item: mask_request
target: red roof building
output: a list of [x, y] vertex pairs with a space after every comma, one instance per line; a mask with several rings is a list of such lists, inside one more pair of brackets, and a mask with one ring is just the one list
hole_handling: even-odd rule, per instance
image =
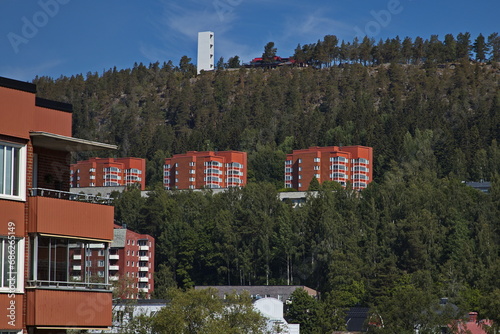
[[304, 191], [308, 190], [310, 182], [314, 177], [321, 183], [327, 180], [339, 182], [344, 187], [349, 181], [355, 190], [365, 189], [369, 183], [373, 180], [373, 151], [371, 147], [359, 146], [347, 146], [343, 147], [331, 146], [329, 147], [311, 147], [307, 149], [298, 150], [294, 150], [292, 154], [288, 154], [285, 163], [285, 188], [293, 188], [299, 191]]
[[203, 152], [189, 151], [185, 154], [179, 154], [165, 160], [164, 171], [164, 187], [167, 189], [187, 189], [216, 188], [242, 187], [246, 185], [247, 179], [247, 153], [238, 151], [222, 151], [218, 152], [208, 151]]
[[145, 159], [129, 157], [124, 158], [90, 158], [89, 160], [81, 161], [71, 165], [71, 170], [70, 183], [72, 188], [87, 187], [101, 187], [126, 186], [136, 184], [140, 185], [141, 190], [145, 190], [145, 178], [146, 166]]
[[[43, 99], [36, 96], [36, 85], [0, 77], [0, 294], [0, 333], [64, 333], [74, 328], [105, 329], [112, 325], [112, 296], [106, 273], [101, 278], [91, 275], [92, 265], [87, 262], [84, 255], [88, 249], [100, 248], [106, 258], [113, 236], [114, 206], [94, 201], [74, 200], [79, 196], [69, 192], [70, 162], [70, 152], [116, 149], [114, 145], [99, 143], [72, 137], [72, 105]], [[70, 256], [79, 252], [80, 257]]]
[[458, 320], [449, 325], [450, 329], [451, 329], [451, 333], [458, 334], [488, 334], [490, 329], [493, 324], [494, 323], [490, 320], [485, 319], [481, 320], [477, 320], [478, 312], [470, 312], [468, 320]]

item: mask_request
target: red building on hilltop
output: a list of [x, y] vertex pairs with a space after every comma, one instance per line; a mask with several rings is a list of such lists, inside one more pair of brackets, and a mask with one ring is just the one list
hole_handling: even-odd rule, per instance
[[36, 85], [0, 77], [0, 315], [0, 333], [58, 334], [79, 328], [103, 330], [112, 325], [112, 295], [108, 282], [107, 271], [102, 277], [92, 276], [92, 264], [87, 262], [85, 255], [89, 249], [102, 249], [103, 258], [107, 259], [108, 250], [113, 237], [114, 208], [110, 205], [86, 202], [69, 192], [70, 162], [70, 152], [116, 149], [114, 145], [99, 143], [72, 137], [72, 106], [67, 104], [36, 97]]
[[90, 158], [89, 160], [81, 161], [71, 165], [71, 170], [70, 183], [72, 188], [85, 187], [94, 187], [125, 186], [139, 183], [141, 190], [145, 190], [145, 176], [146, 168], [145, 159], [137, 158], [127, 157], [125, 158]]
[[222, 151], [218, 152], [208, 151], [203, 152], [189, 151], [185, 154], [179, 154], [165, 160], [164, 171], [164, 187], [167, 189], [187, 189], [216, 188], [242, 187], [246, 185], [247, 179], [247, 153], [238, 151]]
[[339, 182], [344, 187], [349, 181], [355, 189], [364, 189], [373, 179], [373, 150], [371, 147], [359, 146], [347, 146], [343, 147], [332, 146], [328, 147], [311, 147], [307, 149], [298, 150], [294, 150], [292, 154], [288, 154], [285, 163], [285, 188], [293, 188], [299, 191], [307, 191], [310, 183], [314, 176], [321, 183], [327, 180]]

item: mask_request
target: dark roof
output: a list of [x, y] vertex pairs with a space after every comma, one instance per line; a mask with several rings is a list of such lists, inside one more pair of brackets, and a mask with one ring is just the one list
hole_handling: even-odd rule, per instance
[[72, 112], [73, 108], [71, 104], [46, 99], [38, 97], [36, 97], [35, 101], [35, 105], [41, 107], [67, 112]]
[[19, 90], [24, 91], [31, 93], [36, 93], [36, 85], [31, 83], [16, 80], [8, 78], [2, 77], [0, 77], [0, 86], [3, 87]]
[[367, 331], [366, 321], [368, 317], [369, 308], [365, 307], [351, 307], [346, 313], [345, 322], [346, 320], [346, 327], [347, 331], [354, 332], [363, 332]]

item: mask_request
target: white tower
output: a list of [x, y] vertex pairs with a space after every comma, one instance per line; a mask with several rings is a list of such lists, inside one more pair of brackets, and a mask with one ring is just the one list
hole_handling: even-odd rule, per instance
[[198, 32], [198, 44], [197, 67], [197, 73], [200, 74], [201, 70], [207, 71], [214, 70], [214, 33], [209, 31], [204, 32]]

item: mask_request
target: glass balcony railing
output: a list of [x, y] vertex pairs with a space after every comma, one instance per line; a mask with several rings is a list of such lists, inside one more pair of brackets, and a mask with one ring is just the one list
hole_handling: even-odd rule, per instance
[[79, 194], [75, 193], [43, 188], [30, 188], [30, 197], [36, 197], [36, 196], [53, 198], [64, 199], [74, 201], [93, 203], [112, 205], [113, 198], [108, 197], [104, 197], [87, 194]]

